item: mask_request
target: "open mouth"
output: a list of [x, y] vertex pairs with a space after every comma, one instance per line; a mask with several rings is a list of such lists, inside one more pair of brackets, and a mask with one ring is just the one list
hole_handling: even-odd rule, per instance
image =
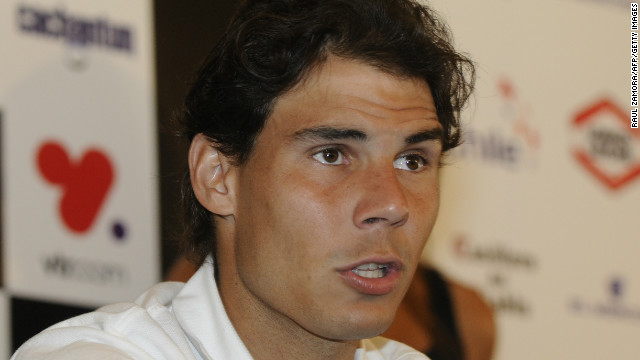
[[350, 264], [338, 270], [340, 275], [347, 285], [356, 290], [358, 293], [366, 295], [385, 295], [393, 291], [401, 280], [402, 267], [402, 263], [395, 258], [390, 257], [376, 259], [370, 258], [362, 262]]
[[354, 273], [359, 276], [366, 278], [382, 278], [387, 274], [389, 266], [388, 264], [381, 264], [370, 262], [372, 263], [366, 263], [359, 266], [351, 270]]

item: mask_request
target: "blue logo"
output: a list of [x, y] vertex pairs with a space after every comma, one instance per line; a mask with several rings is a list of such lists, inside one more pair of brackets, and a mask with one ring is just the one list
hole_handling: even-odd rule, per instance
[[626, 319], [640, 321], [640, 305], [629, 304], [625, 299], [625, 292], [626, 282], [624, 278], [618, 276], [614, 276], [606, 283], [606, 292], [609, 299], [601, 300], [587, 300], [582, 297], [575, 296], [569, 302], [569, 307], [575, 314], [594, 316], [615, 319]]
[[62, 10], [49, 11], [27, 6], [21, 6], [18, 10], [18, 24], [21, 31], [45, 37], [54, 40], [62, 40], [74, 45], [83, 47], [96, 46], [126, 52], [131, 52], [133, 47], [133, 37], [131, 29], [125, 26], [116, 25], [103, 18], [90, 18], [68, 14]]
[[624, 286], [623, 280], [618, 278], [613, 278], [610, 284], [610, 291], [614, 298], [621, 298], [623, 294], [623, 284]]

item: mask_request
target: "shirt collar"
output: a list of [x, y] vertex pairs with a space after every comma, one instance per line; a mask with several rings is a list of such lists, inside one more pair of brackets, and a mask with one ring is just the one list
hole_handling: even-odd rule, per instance
[[235, 330], [226, 312], [218, 291], [214, 275], [213, 259], [209, 256], [176, 297], [173, 302], [173, 311], [178, 321], [193, 345], [204, 359], [228, 359], [251, 360], [252, 357]]

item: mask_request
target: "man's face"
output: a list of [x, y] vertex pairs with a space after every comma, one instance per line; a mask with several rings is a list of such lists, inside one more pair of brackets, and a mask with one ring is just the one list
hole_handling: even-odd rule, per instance
[[436, 218], [439, 203], [438, 166], [441, 154], [440, 127], [431, 93], [425, 82], [392, 76], [360, 62], [331, 57], [327, 62], [291, 91], [280, 97], [258, 138], [247, 162], [238, 168], [234, 187], [235, 205], [230, 233], [231, 242], [222, 240], [217, 254], [223, 285], [221, 291], [227, 307], [243, 302], [243, 308], [256, 313], [246, 315], [247, 319], [265, 318], [289, 324], [326, 339], [349, 340], [371, 337], [383, 332], [391, 323], [409, 283]]

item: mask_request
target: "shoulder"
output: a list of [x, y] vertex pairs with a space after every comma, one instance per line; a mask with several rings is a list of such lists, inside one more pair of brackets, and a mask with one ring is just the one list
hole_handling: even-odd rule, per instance
[[170, 310], [171, 299], [178, 293], [183, 284], [175, 283], [163, 283], [155, 286], [147, 291], [134, 302], [108, 305], [95, 311], [72, 318], [52, 326], [34, 337], [21, 346], [11, 359], [82, 359], [93, 358], [116, 359], [166, 359], [185, 358], [184, 352], [190, 352], [188, 343], [178, 324]]
[[365, 339], [361, 341], [361, 346], [355, 358], [357, 360], [428, 360], [428, 358], [422, 353], [402, 343], [379, 336], [371, 339]]
[[485, 320], [485, 322], [493, 322], [493, 311], [491, 307], [481, 294], [477, 291], [471, 288], [454, 281], [449, 281], [448, 284], [456, 311], [463, 316], [473, 314], [472, 316], [476, 317], [480, 320]]
[[450, 280], [448, 284], [450, 291], [457, 323], [461, 338], [464, 344], [466, 352], [470, 359], [490, 359], [492, 355], [495, 341], [495, 336], [496, 330], [493, 309], [479, 292], [461, 284]]

